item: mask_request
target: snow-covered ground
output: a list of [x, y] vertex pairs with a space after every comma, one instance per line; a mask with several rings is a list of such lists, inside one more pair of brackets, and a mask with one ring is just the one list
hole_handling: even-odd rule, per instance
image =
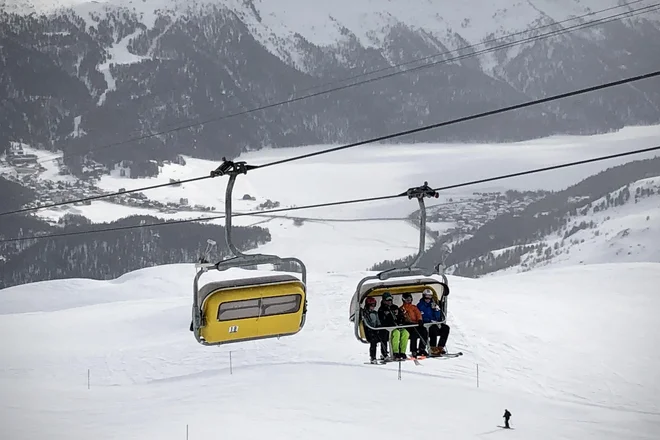
[[[523, 439], [656, 439], [660, 434], [660, 355], [657, 350], [660, 334], [653, 330], [659, 302], [660, 263], [572, 267], [476, 280], [450, 277], [450, 349], [464, 351], [462, 358], [402, 364], [402, 381], [397, 380], [396, 365], [364, 366], [369, 347], [356, 341], [348, 317], [348, 305], [356, 283], [365, 273], [309, 274], [309, 313], [305, 328], [295, 337], [210, 348], [198, 345], [189, 330], [193, 268], [189, 265], [174, 265], [143, 269], [111, 281], [61, 280], [5, 288], [0, 296], [0, 330], [5, 335], [0, 342], [0, 412], [5, 437], [15, 439], [184, 439], [187, 425], [190, 439], [235, 437], [240, 438], [400, 438], [415, 430], [426, 435], [464, 439], [505, 435]], [[512, 411], [512, 432], [498, 433], [505, 407]], [[246, 275], [243, 271], [210, 274], [201, 280]]]

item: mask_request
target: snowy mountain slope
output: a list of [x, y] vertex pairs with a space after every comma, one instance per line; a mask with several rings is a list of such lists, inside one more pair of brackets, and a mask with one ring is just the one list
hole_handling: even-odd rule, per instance
[[[190, 286], [194, 272], [191, 265], [171, 265], [137, 271], [112, 281], [67, 280], [29, 284], [2, 290], [0, 297], [0, 330], [13, 336], [1, 340], [0, 382], [4, 391], [0, 398], [5, 432], [15, 438], [91, 438], [106, 439], [183, 438], [188, 424], [190, 437], [237, 435], [244, 438], [307, 436], [334, 439], [339, 435], [396, 438], [410, 433], [410, 422], [383, 423], [382, 408], [391, 408], [400, 393], [410, 395], [436, 432], [460, 439], [496, 433], [505, 407], [513, 413], [511, 436], [518, 438], [602, 438], [655, 439], [660, 431], [660, 408], [657, 401], [660, 359], [654, 347], [660, 342], [657, 332], [649, 332], [660, 300], [654, 288], [660, 280], [660, 265], [637, 263], [566, 268], [476, 280], [450, 277], [450, 348], [466, 353], [460, 359], [402, 364], [402, 380], [398, 382], [396, 366], [363, 366], [368, 346], [355, 341], [346, 313], [355, 284], [367, 273], [309, 274], [309, 316], [304, 330], [294, 337], [213, 348], [198, 346], [188, 329], [190, 314]], [[248, 275], [243, 271], [207, 275], [206, 280]], [[626, 346], [626, 356], [612, 356], [613, 347]], [[476, 363], [479, 367], [479, 389], [476, 385]]]
[[[472, 46], [577, 17], [585, 17], [568, 24], [572, 25], [652, 5], [654, 3], [637, 1], [623, 3], [615, 0], [563, 1], [539, 0], [512, 3], [508, 0], [499, 0], [483, 4], [469, 1], [450, 5], [441, 0], [426, 0], [413, 4], [400, 0], [385, 2], [374, 0], [339, 0], [327, 3], [313, 4], [299, 0], [283, 0], [276, 2], [261, 0], [147, 0], [140, 3], [132, 0], [114, 0], [94, 2], [72, 0], [63, 3], [43, 2], [34, 8], [47, 14], [71, 9], [85, 18], [88, 26], [94, 25], [94, 18], [119, 7], [135, 13], [148, 29], [154, 27], [158, 16], [164, 13], [171, 14], [175, 17], [188, 14], [205, 13], [217, 7], [237, 16], [248, 28], [253, 37], [271, 53], [299, 69], [308, 71], [306, 43], [319, 47], [344, 47], [349, 50], [353, 44], [387, 53], [389, 46], [393, 43], [391, 33], [401, 26], [420, 32], [428, 42], [440, 52], [460, 49], [468, 45]], [[499, 65], [516, 57], [523, 49], [535, 45], [530, 43], [503, 51], [496, 55], [488, 54], [481, 58], [482, 67], [492, 72], [493, 63]], [[643, 20], [649, 20], [655, 26], [660, 26], [660, 11], [652, 10], [640, 17], [633, 17], [622, 22], [633, 28]], [[596, 40], [602, 37], [599, 31], [586, 30], [585, 35]], [[334, 55], [340, 62], [349, 60], [339, 52]], [[387, 60], [396, 63], [401, 61], [390, 55]]]
[[[566, 224], [559, 232], [548, 235], [535, 243], [529, 243], [534, 249], [529, 252], [522, 252], [520, 264], [494, 273], [497, 274], [531, 270], [535, 268], [587, 264], [627, 262], [660, 262], [660, 182], [660, 177], [650, 177], [625, 186], [582, 208], [578, 208], [576, 215], [568, 216]], [[494, 257], [501, 256], [505, 250], [493, 252]], [[514, 253], [515, 247], [507, 250]]]
[[[0, 86], [12, 99], [4, 102], [1, 138], [51, 149], [68, 149], [67, 166], [80, 175], [81, 156], [94, 150], [93, 158], [109, 168], [126, 159], [133, 175], [155, 175], [149, 160], [172, 160], [178, 153], [215, 159], [261, 148], [347, 142], [454, 118], [658, 69], [657, 48], [645, 42], [660, 40], [658, 11], [594, 28], [530, 42], [477, 57], [471, 57], [344, 90], [265, 110], [124, 144], [125, 138], [140, 138], [151, 133], [300, 96], [314, 87], [387, 67], [427, 57], [448, 58], [437, 54], [511, 33], [591, 11], [618, 6], [614, 1], [505, 2], [450, 4], [433, 1], [416, 2], [413, 8], [406, 2], [341, 1], [313, 5], [299, 1], [122, 1], [112, 2], [48, 3], [50, 16], [0, 15], [0, 38], [7, 39], [0, 49], [0, 63], [8, 67]], [[582, 134], [603, 132], [629, 125], [658, 123], [660, 95], [654, 81], [647, 81], [570, 100], [420, 134], [400, 142], [521, 140], [562, 133]], [[585, 18], [596, 19], [653, 3], [641, 2]], [[515, 37], [514, 41], [552, 30], [548, 27]], [[29, 53], [24, 67], [11, 60]], [[38, 105], [42, 96], [49, 96], [51, 106]], [[32, 81], [23, 81], [25, 71], [32, 72]], [[69, 137], [74, 129], [82, 136]]]

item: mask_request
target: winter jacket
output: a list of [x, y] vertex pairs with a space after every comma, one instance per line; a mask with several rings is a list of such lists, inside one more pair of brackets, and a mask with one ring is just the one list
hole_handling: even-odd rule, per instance
[[440, 321], [442, 316], [442, 310], [434, 310], [432, 301], [427, 302], [421, 299], [417, 305], [417, 306], [422, 316], [424, 323], [428, 323], [432, 321]]
[[401, 307], [404, 317], [404, 322], [407, 324], [411, 324], [421, 322], [423, 319], [419, 309], [411, 303], [404, 303]]
[[387, 304], [382, 303], [378, 311], [378, 315], [381, 323], [383, 327], [390, 327], [399, 325], [403, 323], [401, 314], [398, 306], [392, 304], [388, 306]]
[[365, 310], [363, 312], [363, 318], [369, 326], [374, 327], [381, 327], [381, 323], [379, 318], [378, 316], [378, 312], [374, 310], [373, 311]]

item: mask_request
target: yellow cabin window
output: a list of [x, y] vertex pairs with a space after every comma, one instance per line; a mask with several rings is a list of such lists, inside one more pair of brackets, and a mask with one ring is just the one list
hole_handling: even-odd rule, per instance
[[302, 301], [302, 295], [298, 294], [291, 294], [282, 296], [268, 297], [226, 302], [221, 304], [218, 309], [217, 317], [218, 321], [228, 321], [278, 315], [295, 313], [299, 311]]

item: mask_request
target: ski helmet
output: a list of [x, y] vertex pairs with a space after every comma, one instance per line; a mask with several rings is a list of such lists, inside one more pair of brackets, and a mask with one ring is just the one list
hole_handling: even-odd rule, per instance
[[430, 288], [426, 288], [425, 290], [424, 288], [423, 295], [421, 296], [426, 297], [431, 297], [433, 296], [433, 292]]
[[391, 293], [389, 292], [385, 292], [384, 294], [383, 292], [382, 299], [383, 301], [392, 300], [393, 298]]
[[405, 293], [403, 294], [402, 295], [402, 299], [405, 300], [412, 300], [412, 294], [410, 293]]
[[376, 300], [374, 297], [367, 297], [365, 301], [365, 306], [369, 307], [370, 306], [375, 306], [377, 301]]

